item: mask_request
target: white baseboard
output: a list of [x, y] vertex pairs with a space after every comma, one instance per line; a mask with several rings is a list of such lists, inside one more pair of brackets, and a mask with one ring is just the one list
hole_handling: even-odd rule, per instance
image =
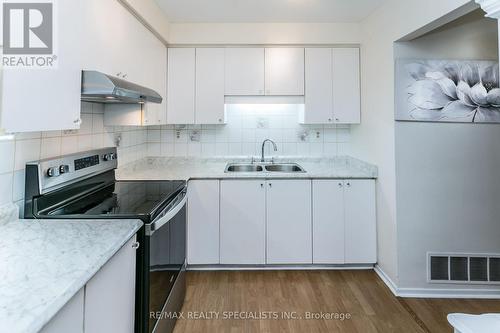
[[398, 290], [397, 286], [391, 278], [382, 270], [378, 264], [374, 267], [375, 274], [376, 273], [377, 274], [395, 296], [399, 296], [398, 294]]
[[395, 296], [405, 298], [456, 298], [479, 299], [500, 299], [500, 289], [451, 289], [429, 288], [399, 288], [389, 276], [377, 265], [373, 269]]
[[245, 271], [268, 270], [369, 270], [373, 269], [373, 265], [368, 265], [188, 265], [187, 270], [190, 271]]

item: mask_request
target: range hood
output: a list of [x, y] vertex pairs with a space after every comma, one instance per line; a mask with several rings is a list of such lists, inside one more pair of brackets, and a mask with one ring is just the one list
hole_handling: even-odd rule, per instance
[[90, 71], [84, 70], [82, 73], [82, 82], [81, 101], [104, 103], [126, 104], [161, 103], [163, 98], [156, 91], [130, 82], [125, 80], [96, 71]]

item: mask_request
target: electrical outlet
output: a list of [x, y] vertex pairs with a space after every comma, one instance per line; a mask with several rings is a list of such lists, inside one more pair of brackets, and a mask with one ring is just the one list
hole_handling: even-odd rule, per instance
[[192, 132], [191, 130], [190, 136], [190, 140], [193, 142], [200, 142], [200, 132], [197, 130], [193, 130]]
[[269, 120], [266, 118], [261, 117], [263, 118], [257, 118], [257, 126], [255, 126], [259, 129], [265, 129], [269, 128]]

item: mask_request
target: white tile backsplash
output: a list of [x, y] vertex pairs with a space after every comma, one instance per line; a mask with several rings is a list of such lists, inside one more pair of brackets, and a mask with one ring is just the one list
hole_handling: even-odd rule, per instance
[[[266, 147], [266, 154], [285, 156], [333, 156], [348, 153], [350, 137], [350, 127], [346, 125], [302, 125], [298, 123], [300, 108], [296, 105], [237, 105], [233, 104], [226, 106], [227, 125], [196, 125], [156, 126], [148, 128], [147, 139], [149, 148], [147, 153], [162, 156], [198, 156], [259, 155], [261, 150], [260, 146], [263, 140], [267, 138], [274, 140], [278, 147], [278, 152], [271, 151], [270, 147]], [[191, 139], [194, 130], [199, 131], [199, 142]]]
[[[144, 127], [104, 127], [103, 104], [82, 103], [82, 124], [80, 130], [52, 131], [43, 132], [21, 133], [15, 134], [13, 139], [0, 140], [0, 204], [14, 201], [21, 207], [23, 206], [25, 177], [24, 172], [26, 162], [79, 152], [85, 150], [114, 146], [116, 137], [121, 135], [121, 143], [118, 148], [119, 164], [123, 165], [144, 157], [148, 154], [148, 130]], [[155, 155], [162, 153], [159, 148]], [[171, 151], [166, 151], [165, 154], [171, 155]]]

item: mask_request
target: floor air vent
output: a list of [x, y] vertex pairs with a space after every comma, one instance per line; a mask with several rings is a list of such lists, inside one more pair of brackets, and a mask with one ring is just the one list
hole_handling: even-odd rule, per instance
[[500, 254], [495, 255], [473, 254], [456, 254], [428, 253], [428, 281], [432, 283], [460, 283], [483, 284], [500, 284]]

